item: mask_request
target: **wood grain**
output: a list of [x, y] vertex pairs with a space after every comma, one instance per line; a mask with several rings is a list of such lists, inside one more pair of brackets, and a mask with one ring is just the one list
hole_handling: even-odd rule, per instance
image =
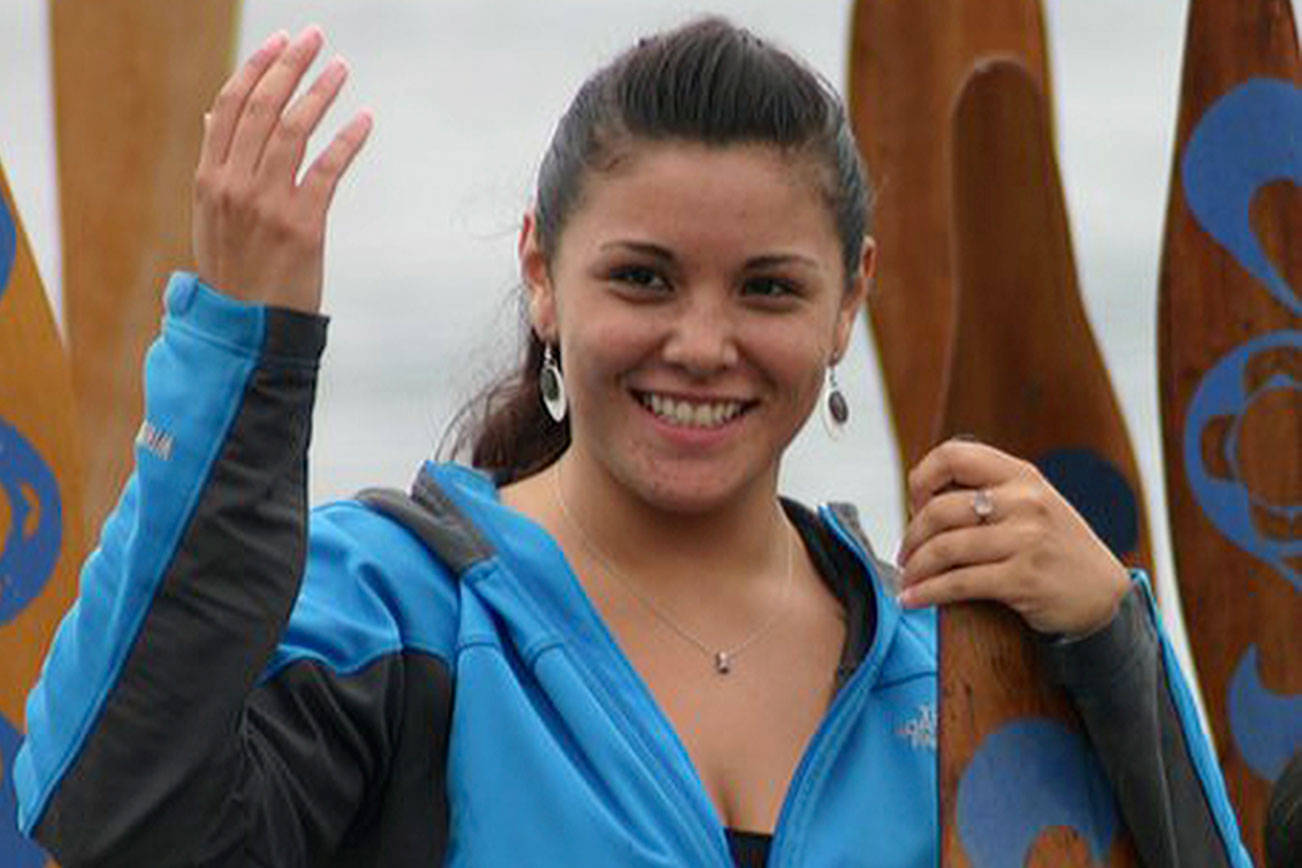
[[[1119, 409], [1079, 297], [1066, 213], [1053, 151], [1046, 103], [1031, 72], [1013, 59], [981, 62], [965, 87], [954, 114], [953, 236], [958, 318], [941, 426], [942, 436], [964, 433], [1035, 462], [1125, 561], [1147, 568], [1149, 554], [1138, 474]], [[1018, 810], [998, 821], [1036, 831], [1033, 850], [1015, 861], [1064, 866], [1098, 864], [1081, 858], [1086, 840], [1062, 828], [1076, 818], [1078, 830], [1107, 827], [1091, 809], [1083, 782], [1100, 780], [1101, 768], [1088, 749], [1069, 701], [1041, 673], [1035, 639], [1018, 616], [995, 603], [945, 606], [940, 613], [941, 700], [940, 754], [944, 865], [994, 865], [979, 857], [981, 839], [961, 791], [982, 775], [997, 775], [999, 786], [1017, 791]], [[1093, 843], [1106, 865], [1136, 864], [1124, 830]], [[996, 772], [986, 765], [1002, 742], [1016, 747]], [[1052, 806], [1083, 799], [1065, 813]]]
[[878, 243], [877, 274], [868, 310], [902, 463], [911, 468], [934, 443], [944, 394], [955, 312], [951, 249], [951, 112], [965, 79], [978, 59], [994, 54], [1018, 57], [1025, 63], [1043, 92], [1050, 93], [1043, 18], [1039, 0], [929, 0], [920, 3], [897, 0], [859, 0], [854, 7], [847, 94], [854, 130], [876, 186], [874, 235]]
[[1160, 281], [1158, 326], [1159, 372], [1167, 493], [1173, 552], [1186, 626], [1220, 760], [1245, 842], [1260, 863], [1265, 807], [1279, 757], [1302, 748], [1302, 600], [1299, 507], [1302, 503], [1302, 244], [1302, 89], [1302, 74], [1293, 12], [1287, 0], [1193, 0], [1190, 5]]
[[232, 65], [239, 0], [50, 0], [63, 251], [63, 298], [74, 386], [82, 426], [96, 435], [84, 438], [85, 518], [88, 529], [97, 529], [115, 500], [132, 467], [131, 445], [143, 407], [140, 380], [143, 355], [159, 324], [163, 286], [170, 271], [190, 267], [190, 205], [193, 174], [201, 138], [201, 117]]
[[[0, 455], [0, 754], [0, 774], [9, 774], [14, 735], [25, 730], [24, 700], [38, 674], [43, 657], [61, 617], [75, 596], [80, 564], [85, 551], [82, 532], [76, 416], [67, 359], [6, 178], [0, 166]], [[43, 856], [13, 828], [0, 825], [0, 865], [22, 867], [41, 863]], [[0, 824], [13, 823], [13, 817], [0, 817]]]

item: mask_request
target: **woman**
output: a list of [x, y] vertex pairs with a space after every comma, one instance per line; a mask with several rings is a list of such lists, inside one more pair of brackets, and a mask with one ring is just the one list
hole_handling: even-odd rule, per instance
[[172, 279], [164, 330], [149, 359], [146, 419], [136, 473], [84, 573], [82, 596], [63, 627], [29, 706], [30, 739], [16, 767], [23, 823], [65, 864], [506, 865], [933, 864], [937, 855], [935, 745], [924, 730], [936, 693], [933, 604], [980, 597], [1013, 605], [1035, 630], [1064, 637], [1051, 651], [1083, 711], [1149, 864], [1245, 864], [1204, 741], [1171, 700], [1153, 616], [1127, 572], [1029, 465], [978, 443], [943, 443], [909, 474], [912, 515], [896, 570], [873, 556], [847, 509], [811, 511], [776, 496], [780, 456], [831, 380], [873, 270], [864, 178], [840, 103], [800, 62], [719, 20], [707, 20], [643, 41], [586, 82], [558, 127], [518, 242], [532, 334], [519, 377], [491, 393], [469, 438], [477, 471], [450, 464], [424, 467], [409, 500], [376, 493], [305, 514], [305, 460], [316, 363], [323, 345], [321, 246], [329, 197], [370, 130], [369, 116], [354, 117], [296, 183], [305, 143], [347, 75], [336, 61], [293, 103], [290, 98], [323, 41], [319, 31], [271, 38], [225, 86], [208, 117], [196, 183], [195, 274]]

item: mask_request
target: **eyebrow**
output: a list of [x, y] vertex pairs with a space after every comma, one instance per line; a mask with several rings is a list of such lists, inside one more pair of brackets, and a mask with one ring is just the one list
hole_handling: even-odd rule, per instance
[[[820, 262], [810, 257], [796, 253], [776, 253], [758, 256], [747, 260], [743, 267], [747, 270], [753, 270], [785, 265], [796, 264], [821, 270]], [[668, 263], [676, 262], [676, 258], [670, 250], [654, 243], [628, 240], [608, 241], [600, 245], [599, 250], [621, 249], [643, 254]]]
[[822, 268], [821, 264], [813, 258], [798, 253], [786, 253], [782, 254], [772, 254], [755, 257], [747, 261], [745, 265], [745, 269], [760, 269], [778, 266], [796, 264], [819, 270]]
[[652, 243], [627, 240], [618, 240], [601, 243], [599, 250], [606, 251], [612, 249], [622, 249], [642, 254], [668, 262], [676, 261], [674, 255], [666, 248]]

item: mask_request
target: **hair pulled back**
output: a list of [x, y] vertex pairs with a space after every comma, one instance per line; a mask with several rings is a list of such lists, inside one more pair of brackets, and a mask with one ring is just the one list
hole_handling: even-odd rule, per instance
[[[814, 167], [840, 238], [847, 280], [856, 270], [869, 219], [868, 180], [839, 97], [823, 79], [798, 59], [720, 18], [709, 17], [642, 40], [592, 75], [581, 87], [559, 123], [540, 167], [534, 207], [538, 242], [549, 261], [553, 261], [566, 222], [580, 205], [587, 177], [611, 168], [623, 153], [638, 143], [678, 141], [710, 145], [763, 144], [777, 147]], [[495, 473], [503, 484], [527, 476], [553, 463], [570, 444], [569, 422], [554, 423], [539, 400], [538, 379], [545, 346], [530, 328], [520, 369], [486, 389], [457, 415], [454, 453], [469, 450], [472, 465]]]

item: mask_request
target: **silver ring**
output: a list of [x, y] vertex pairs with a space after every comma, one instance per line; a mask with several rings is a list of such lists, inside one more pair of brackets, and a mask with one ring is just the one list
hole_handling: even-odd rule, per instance
[[988, 488], [981, 488], [974, 491], [971, 506], [979, 524], [986, 524], [994, 513], [994, 503], [992, 495]]

